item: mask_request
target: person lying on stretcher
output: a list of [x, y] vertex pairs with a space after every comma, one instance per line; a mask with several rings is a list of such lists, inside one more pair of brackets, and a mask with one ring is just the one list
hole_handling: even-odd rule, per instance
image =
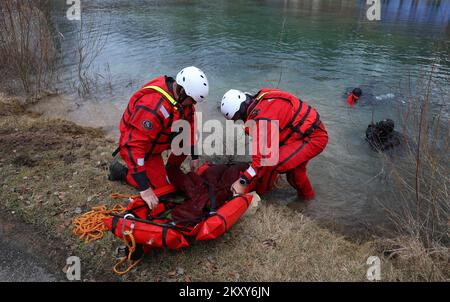
[[194, 172], [190, 172], [186, 174], [182, 172], [179, 166], [169, 165], [166, 168], [167, 174], [171, 183], [179, 190], [184, 193], [185, 199], [183, 203], [175, 207], [171, 212], [171, 216], [174, 221], [181, 223], [198, 223], [209, 211], [213, 202], [215, 203], [213, 208], [220, 208], [224, 203], [232, 198], [233, 194], [230, 188], [233, 183], [239, 176], [239, 175], [249, 167], [248, 163], [237, 162], [232, 164], [220, 164], [208, 166], [200, 176]]
[[[166, 170], [169, 180], [173, 186], [172, 189], [168, 190], [173, 192], [173, 187], [178, 189], [182, 194], [178, 196], [163, 194], [160, 196], [162, 201], [167, 200], [169, 204], [173, 204], [167, 208], [161, 204], [164, 212], [153, 213], [154, 217], [159, 216], [163, 219], [167, 219], [171, 225], [186, 226], [195, 226], [204, 221], [223, 207], [225, 203], [232, 200], [235, 195], [230, 189], [232, 184], [239, 175], [249, 167], [248, 163], [237, 162], [232, 164], [212, 164], [206, 163], [200, 167], [197, 172], [184, 173], [181, 169], [179, 165], [167, 164]], [[150, 209], [143, 199], [137, 197], [135, 204], [130, 207], [134, 210], [129, 213], [141, 219], [145, 219], [149, 214]], [[153, 247], [139, 243], [130, 257], [131, 260], [138, 260]], [[114, 229], [112, 219], [109, 228], [117, 237], [118, 235]], [[129, 251], [125, 248], [125, 255], [129, 255]], [[180, 204], [179, 196], [184, 200]]]

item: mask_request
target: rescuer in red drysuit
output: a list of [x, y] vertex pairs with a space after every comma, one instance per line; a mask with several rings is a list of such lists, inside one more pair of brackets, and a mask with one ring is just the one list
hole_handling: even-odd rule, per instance
[[[270, 88], [264, 88], [254, 96], [235, 90], [228, 91], [224, 96], [221, 102], [221, 110], [227, 119], [248, 121], [252, 120], [257, 122], [256, 132], [250, 133], [253, 137], [254, 142], [257, 146], [260, 140], [267, 139], [266, 146], [271, 146], [271, 131], [270, 124], [278, 121], [279, 141], [279, 159], [275, 165], [266, 166], [262, 164], [265, 157], [261, 152], [260, 147], [252, 156], [252, 161], [251, 165], [232, 186], [232, 191], [239, 194], [255, 189], [260, 194], [271, 189], [275, 180], [279, 173], [286, 173], [289, 184], [297, 190], [298, 197], [303, 200], [310, 200], [314, 198], [315, 194], [306, 173], [306, 168], [309, 160], [321, 153], [327, 145], [328, 137], [325, 127], [321, 121], [319, 115], [315, 109], [288, 92]], [[265, 121], [265, 124], [258, 123], [258, 121]], [[266, 138], [263, 137], [263, 133], [267, 133]]]
[[[198, 156], [194, 155], [195, 129], [195, 113], [194, 104], [204, 101], [207, 97], [209, 92], [209, 85], [205, 74], [199, 69], [195, 67], [187, 67], [180, 71], [175, 79], [165, 76], [158, 77], [145, 85], [132, 96], [121, 120], [119, 146], [115, 153], [120, 152], [120, 156], [126, 164], [126, 168], [117, 163], [110, 166], [110, 180], [125, 180], [130, 184], [138, 189], [143, 200], [153, 209], [158, 203], [158, 199], [152, 190], [169, 184], [161, 152], [170, 149], [172, 139], [179, 133], [173, 133], [171, 127], [176, 121], [183, 120], [188, 121], [190, 125], [191, 157], [191, 170], [195, 171], [199, 166]], [[186, 159], [186, 154], [176, 156], [171, 152], [167, 163], [179, 166]]]
[[352, 108], [357, 103], [362, 94], [362, 92], [360, 88], [354, 88], [350, 94], [349, 94], [347, 98], [347, 102]]

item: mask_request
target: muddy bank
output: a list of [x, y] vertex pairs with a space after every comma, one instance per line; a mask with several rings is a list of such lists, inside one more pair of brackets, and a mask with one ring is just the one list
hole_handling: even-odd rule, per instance
[[52, 95], [54, 96], [47, 97], [26, 108], [29, 110], [50, 119], [62, 119], [70, 121], [82, 126], [93, 127], [97, 129], [101, 129], [108, 138], [117, 139], [118, 135], [118, 130], [116, 126], [119, 122], [123, 112], [123, 108], [119, 108], [119, 104], [90, 101], [76, 101], [65, 95]]
[[[4, 114], [0, 115], [0, 153], [4, 155], [0, 160], [1, 173], [0, 180], [2, 203], [1, 201], [2, 216], [13, 216], [15, 220], [10, 226], [18, 225], [24, 228], [23, 234], [36, 235], [34, 242], [27, 240], [25, 236], [20, 236], [16, 239], [11, 239], [31, 248], [42, 247], [49, 243], [55, 247], [52, 253], [41, 252], [37, 251], [37, 256], [55, 260], [58, 273], [64, 267], [66, 258], [71, 255], [94, 255], [98, 253], [106, 255], [107, 250], [95, 250], [90, 246], [81, 245], [71, 234], [71, 220], [79, 212], [89, 210], [91, 206], [100, 201], [103, 188], [107, 197], [112, 189], [95, 184], [109, 184], [103, 178], [107, 165], [106, 157], [113, 143], [105, 139], [102, 131], [98, 129], [82, 127], [64, 120], [50, 120], [42, 117], [38, 114], [29, 112], [15, 101], [0, 102], [0, 111]], [[101, 271], [101, 280], [116, 280], [114, 275], [102, 274], [109, 269], [111, 262], [85, 256], [84, 266], [93, 263], [92, 268], [86, 269], [83, 278], [87, 280], [97, 280], [98, 272]], [[46, 237], [41, 238], [38, 232], [45, 233]], [[33, 226], [27, 229], [26, 225]], [[126, 187], [122, 191], [127, 192]]]
[[[46, 235], [42, 240], [38, 235], [30, 246], [43, 248], [39, 254], [57, 268], [63, 269], [67, 255], [80, 256], [83, 270], [82, 279], [87, 281], [114, 280], [139, 281], [346, 281], [366, 281], [366, 261], [369, 256], [376, 255], [382, 259], [383, 280], [422, 280], [427, 278], [405, 269], [412, 266], [412, 262], [399, 264], [386, 257], [379, 245], [369, 242], [361, 244], [351, 242], [335, 232], [319, 226], [312, 220], [275, 201], [266, 201], [254, 216], [244, 218], [226, 234], [216, 241], [195, 243], [188, 249], [181, 251], [155, 251], [147, 255], [142, 265], [120, 279], [111, 272], [111, 268], [116, 261], [114, 250], [122, 243], [108, 232], [101, 240], [86, 245], [72, 234], [72, 219], [96, 205], [104, 204], [109, 207], [126, 201], [110, 200], [109, 195], [113, 192], [135, 194], [134, 190], [123, 184], [108, 182], [107, 171], [115, 141], [106, 138], [101, 130], [77, 125], [61, 119], [50, 119], [29, 111], [13, 101], [0, 101], [0, 152], [4, 155], [0, 160], [1, 216], [14, 212], [18, 220], [26, 223], [33, 228], [24, 232], [31, 235], [42, 229]], [[44, 252], [47, 243], [60, 247], [52, 254]], [[13, 239], [23, 243], [24, 249], [30, 245], [25, 238]]]

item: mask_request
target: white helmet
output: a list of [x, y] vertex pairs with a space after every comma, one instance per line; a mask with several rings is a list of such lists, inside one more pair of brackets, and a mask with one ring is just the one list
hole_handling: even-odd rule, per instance
[[184, 88], [185, 91], [188, 96], [192, 97], [195, 101], [199, 103], [205, 101], [208, 96], [209, 92], [209, 84], [205, 74], [199, 68], [192, 66], [191, 67], [187, 67], [183, 69], [177, 74], [176, 79], [176, 83]]
[[220, 108], [222, 113], [225, 117], [227, 119], [232, 119], [236, 112], [238, 112], [242, 103], [246, 100], [246, 96], [244, 92], [238, 90], [232, 89], [225, 93], [222, 99]]

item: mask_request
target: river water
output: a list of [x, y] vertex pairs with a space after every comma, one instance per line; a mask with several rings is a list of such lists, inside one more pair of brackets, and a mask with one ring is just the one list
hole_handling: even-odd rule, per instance
[[[81, 101], [71, 88], [77, 81], [77, 62], [76, 51], [80, 43], [77, 33], [81, 24], [77, 21], [68, 21], [65, 17], [66, 6], [64, 0], [55, 0], [54, 19], [57, 30], [64, 36], [62, 47], [64, 52], [63, 87], [69, 97], [75, 101], [52, 111], [81, 123], [103, 127], [116, 138], [119, 119], [131, 94], [148, 80], [163, 74], [175, 76], [181, 67], [195, 65], [204, 70], [209, 79], [211, 91], [208, 103], [198, 106], [205, 119], [222, 119], [217, 110], [218, 101], [226, 90], [233, 88], [254, 92], [263, 87], [278, 87], [294, 93], [318, 109], [330, 135], [330, 140], [326, 151], [309, 164], [309, 173], [318, 198], [307, 208], [307, 214], [322, 221], [331, 222], [355, 230], [381, 223], [385, 217], [377, 202], [386, 198], [386, 184], [374, 178], [381, 170], [379, 156], [371, 151], [364, 140], [365, 129], [372, 119], [397, 118], [396, 112], [410, 92], [408, 88], [434, 66], [436, 89], [448, 86], [450, 67], [448, 48], [450, 33], [450, 1], [400, 0], [382, 1], [380, 21], [367, 21], [365, 1], [343, 0], [275, 1], [240, 0], [226, 1], [187, 0], [133, 1], [82, 1], [82, 18], [85, 28], [92, 26], [92, 37], [103, 46], [91, 69], [91, 73], [97, 80], [96, 88]], [[347, 88], [361, 86], [367, 97], [354, 110], [348, 107], [343, 96]], [[280, 189], [269, 195], [269, 199], [291, 200], [294, 192], [288, 189]], [[450, 100], [437, 93], [434, 102], [437, 107], [447, 109]]]

